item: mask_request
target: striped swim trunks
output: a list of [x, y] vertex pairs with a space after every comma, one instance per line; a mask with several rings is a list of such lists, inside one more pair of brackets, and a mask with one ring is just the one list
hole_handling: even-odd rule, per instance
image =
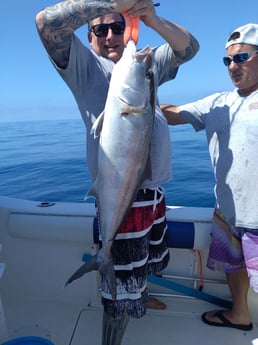
[[136, 318], [142, 317], [145, 313], [148, 296], [147, 291], [147, 278], [148, 274], [158, 273], [167, 266], [169, 259], [168, 241], [167, 224], [165, 215], [166, 209], [164, 193], [162, 189], [160, 188], [154, 190], [150, 189], [140, 190], [134, 203], [133, 204], [127, 217], [120, 227], [112, 246], [112, 255], [116, 277], [117, 293], [116, 301], [113, 301], [106, 281], [102, 280], [102, 301], [105, 312], [115, 318], [127, 315]]

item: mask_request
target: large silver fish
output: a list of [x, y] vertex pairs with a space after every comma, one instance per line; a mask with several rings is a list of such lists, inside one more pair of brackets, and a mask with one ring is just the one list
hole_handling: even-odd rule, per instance
[[115, 65], [112, 74], [106, 103], [104, 111], [95, 122], [93, 128], [95, 137], [100, 135], [100, 140], [98, 154], [98, 169], [97, 176], [88, 194], [96, 198], [98, 209], [100, 231], [102, 239], [102, 248], [93, 259], [81, 266], [71, 277], [66, 284], [70, 283], [92, 269], [97, 269], [107, 280], [113, 299], [116, 299], [116, 290], [115, 277], [111, 253], [111, 247], [120, 226], [127, 215], [141, 185], [145, 179], [151, 179], [150, 146], [154, 118], [156, 99], [156, 92], [154, 88], [154, 77], [152, 69], [152, 49], [148, 46], [138, 52], [133, 41], [129, 41], [120, 60]]

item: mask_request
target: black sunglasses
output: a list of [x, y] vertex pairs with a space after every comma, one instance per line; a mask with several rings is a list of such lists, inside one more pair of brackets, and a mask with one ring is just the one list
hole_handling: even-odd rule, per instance
[[247, 61], [250, 57], [251, 55], [256, 54], [258, 53], [258, 50], [252, 50], [254, 51], [245, 52], [241, 52], [236, 54], [232, 56], [223, 57], [223, 62], [225, 66], [229, 66], [231, 63], [233, 61], [238, 64]]
[[89, 31], [94, 33], [97, 37], [106, 37], [108, 34], [109, 29], [111, 29], [114, 35], [120, 35], [124, 33], [125, 27], [125, 23], [123, 22], [112, 22], [114, 23], [106, 24], [100, 24], [92, 26]]

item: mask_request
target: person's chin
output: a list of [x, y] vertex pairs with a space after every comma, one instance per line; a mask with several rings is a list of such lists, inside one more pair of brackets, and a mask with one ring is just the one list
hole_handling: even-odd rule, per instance
[[109, 59], [116, 63], [120, 58], [121, 57], [117, 52], [113, 51], [114, 52], [109, 52], [108, 56], [107, 54], [108, 59]]

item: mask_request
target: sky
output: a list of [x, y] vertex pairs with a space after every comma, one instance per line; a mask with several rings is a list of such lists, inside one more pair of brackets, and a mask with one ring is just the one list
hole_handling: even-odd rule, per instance
[[[35, 15], [39, 10], [56, 2], [51, 0], [13, 0], [12, 2], [1, 0], [0, 5], [1, 58], [0, 69], [1, 76], [0, 91], [0, 121], [9, 121], [80, 118], [77, 106], [69, 89], [54, 69], [50, 62], [38, 36], [35, 25]], [[159, 99], [161, 103], [183, 104], [202, 98], [212, 93], [233, 88], [226, 68], [222, 62], [222, 58], [225, 54], [225, 42], [230, 33], [236, 28], [247, 23], [258, 23], [258, 0], [218, 0], [214, 1], [194, 0], [183, 0], [179, 1], [161, 0], [160, 6], [155, 8], [158, 15], [170, 21], [175, 22], [187, 28], [198, 40], [200, 44], [200, 51], [191, 61], [181, 66], [175, 80], [169, 82], [159, 88]], [[150, 29], [141, 24], [140, 29], [140, 35], [137, 47], [141, 48], [148, 44], [152, 46], [164, 43], [163, 39]], [[87, 46], [87, 27], [83, 26], [76, 33]]]

